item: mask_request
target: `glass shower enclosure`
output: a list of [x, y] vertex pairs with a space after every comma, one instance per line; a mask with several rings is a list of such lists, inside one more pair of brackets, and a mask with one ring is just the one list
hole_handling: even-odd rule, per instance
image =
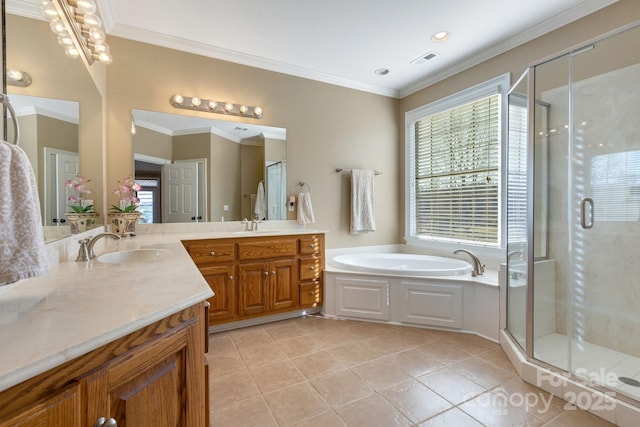
[[507, 196], [508, 270], [507, 279], [507, 330], [530, 360], [540, 365], [564, 372], [627, 400], [640, 401], [640, 22], [530, 66], [509, 93]]

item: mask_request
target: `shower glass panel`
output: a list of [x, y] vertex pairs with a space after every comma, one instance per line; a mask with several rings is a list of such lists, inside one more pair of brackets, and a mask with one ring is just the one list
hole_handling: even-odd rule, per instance
[[[530, 68], [534, 84], [535, 110], [532, 122], [533, 130], [528, 139], [528, 165], [534, 171], [528, 180], [533, 211], [531, 229], [533, 253], [525, 255], [526, 263], [533, 263], [532, 277], [526, 277], [526, 286], [533, 286], [531, 329], [533, 348], [526, 352], [536, 359], [637, 400], [640, 396], [640, 365], [640, 317], [636, 314], [640, 303], [640, 262], [638, 240], [640, 236], [640, 34], [640, 26], [619, 33]], [[520, 330], [515, 312], [522, 304], [513, 301], [512, 284], [509, 288], [509, 330], [516, 339]], [[515, 265], [510, 259], [510, 279], [513, 284]], [[509, 236], [509, 251], [514, 244]]]

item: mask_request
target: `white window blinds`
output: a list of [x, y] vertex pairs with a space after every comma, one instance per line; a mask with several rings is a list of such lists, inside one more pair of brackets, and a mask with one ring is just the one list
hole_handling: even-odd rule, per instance
[[487, 244], [499, 244], [499, 235], [500, 123], [500, 94], [494, 94], [464, 105], [431, 115], [415, 122], [415, 204], [416, 234], [421, 237], [455, 240]]
[[507, 208], [508, 226], [507, 231], [509, 243], [526, 242], [527, 224], [527, 128], [528, 112], [525, 98], [519, 98], [511, 93], [509, 105], [508, 152], [507, 187]]

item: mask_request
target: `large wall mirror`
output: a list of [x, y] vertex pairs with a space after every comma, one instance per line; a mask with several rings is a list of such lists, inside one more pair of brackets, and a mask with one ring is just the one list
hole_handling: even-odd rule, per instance
[[[63, 213], [70, 211], [66, 200], [68, 193], [63, 181], [79, 172], [91, 181], [91, 186], [94, 190], [96, 210], [103, 213], [102, 200], [103, 171], [102, 164], [102, 97], [87, 69], [82, 61], [66, 57], [63, 50], [58, 44], [46, 21], [42, 18], [38, 3], [18, 0], [8, 0], [6, 4], [6, 70], [15, 69], [28, 73], [32, 82], [26, 86], [7, 85], [6, 89], [19, 121], [21, 135], [20, 144], [30, 159], [38, 184], [43, 223], [47, 241], [67, 236], [71, 233]], [[11, 126], [7, 126], [8, 140], [12, 140]]]
[[144, 188], [137, 194], [141, 200], [142, 222], [155, 223], [207, 221], [236, 221], [254, 218], [270, 220], [287, 220], [286, 201], [286, 129], [228, 121], [154, 112], [134, 109], [132, 113], [132, 137], [134, 160], [135, 180]]

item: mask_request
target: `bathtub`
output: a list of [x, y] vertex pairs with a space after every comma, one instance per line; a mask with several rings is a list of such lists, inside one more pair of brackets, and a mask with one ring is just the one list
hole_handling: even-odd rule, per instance
[[499, 290], [497, 272], [489, 271], [483, 276], [473, 277], [471, 264], [461, 259], [424, 255], [364, 251], [358, 252], [337, 253], [329, 257], [324, 273], [324, 301], [322, 311], [325, 316], [332, 317], [357, 319], [402, 325], [428, 327], [474, 333], [495, 341], [499, 339]]
[[338, 255], [330, 260], [337, 267], [349, 270], [403, 276], [451, 276], [469, 274], [472, 270], [472, 265], [465, 261], [451, 258], [433, 256], [396, 253], [358, 253]]

